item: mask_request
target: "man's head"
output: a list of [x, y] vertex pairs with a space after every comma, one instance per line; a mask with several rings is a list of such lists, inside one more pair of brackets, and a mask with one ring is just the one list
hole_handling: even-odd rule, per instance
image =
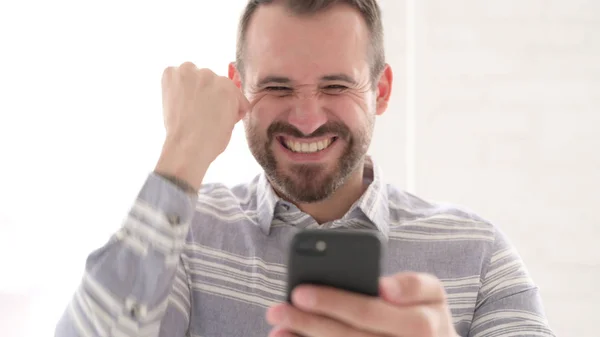
[[354, 174], [359, 174], [372, 137], [375, 116], [385, 111], [391, 90], [392, 74], [384, 60], [383, 35], [379, 8], [375, 0], [252, 0], [247, 6], [240, 23], [236, 62], [230, 65], [229, 75], [243, 90], [254, 107], [244, 120], [247, 137], [251, 151], [264, 170], [275, 189], [292, 201], [306, 203], [321, 201], [329, 197]]

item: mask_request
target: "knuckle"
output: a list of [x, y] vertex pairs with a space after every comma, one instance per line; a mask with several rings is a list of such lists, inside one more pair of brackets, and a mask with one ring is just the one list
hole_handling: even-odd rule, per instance
[[436, 298], [437, 299], [446, 300], [446, 294], [445, 290], [444, 285], [441, 280], [436, 277], [435, 275], [431, 274], [425, 274], [421, 277], [423, 277], [422, 283], [427, 284], [428, 288], [430, 288], [432, 293], [432, 296]]
[[412, 294], [419, 294], [422, 292], [423, 284], [421, 277], [418, 274], [414, 273], [409, 273], [411, 274], [407, 274], [401, 282], [401, 287], [405, 289], [407, 293]]
[[219, 77], [216, 82], [217, 86], [217, 91], [222, 94], [233, 94], [234, 92], [231, 87], [231, 83], [229, 83], [229, 79], [223, 77]]
[[432, 274], [424, 274], [424, 277], [428, 278], [432, 285], [434, 285], [440, 287], [442, 286], [442, 282], [436, 276]]
[[172, 78], [172, 76], [175, 70], [173, 67], [168, 67], [164, 69], [162, 76], [162, 81], [163, 83], [167, 82], [168, 83]]
[[306, 315], [307, 314], [296, 312], [292, 313], [290, 313], [287, 318], [287, 322], [286, 323], [290, 326], [294, 327], [298, 327], [305, 326], [311, 324], [311, 318]]
[[211, 78], [215, 76], [214, 72], [212, 70], [205, 68], [203, 68], [198, 70], [198, 76], [202, 78]]
[[189, 62], [184, 62], [178, 67], [182, 70], [186, 71], [195, 70], [197, 69], [194, 63], [187, 61]]
[[377, 308], [375, 308], [374, 302], [370, 301], [368, 301], [365, 305], [361, 305], [355, 306], [355, 310], [354, 314], [356, 319], [362, 320], [366, 322], [372, 322], [378, 314], [378, 312]]
[[173, 73], [174, 69], [173, 67], [166, 67], [163, 72], [163, 77], [165, 77], [171, 75]]
[[218, 82], [222, 87], [227, 89], [231, 89], [232, 85], [232, 83], [230, 79], [226, 77], [222, 76], [218, 76], [217, 78]]
[[216, 74], [212, 71], [211, 70], [206, 68], [202, 68], [197, 71], [197, 77], [199, 82], [203, 84], [208, 84], [212, 82], [216, 76]]
[[444, 303], [448, 301], [448, 299], [446, 291], [444, 285], [440, 282], [438, 282], [437, 292], [436, 297], [440, 299]]
[[415, 330], [419, 333], [419, 336], [427, 337], [431, 337], [435, 336], [437, 329], [437, 325], [436, 318], [434, 310], [428, 307], [423, 306], [418, 309], [413, 322]]

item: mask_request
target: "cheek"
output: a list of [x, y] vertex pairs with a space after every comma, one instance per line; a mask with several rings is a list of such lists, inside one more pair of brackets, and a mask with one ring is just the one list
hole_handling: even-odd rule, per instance
[[329, 110], [342, 122], [352, 130], [361, 128], [368, 119], [368, 114], [370, 113], [369, 106], [364, 100], [355, 98], [356, 97], [345, 96], [347, 97], [339, 97], [328, 102]]
[[283, 116], [285, 111], [284, 106], [277, 98], [263, 97], [260, 101], [255, 104], [250, 112], [246, 116], [247, 120], [252, 127], [262, 129], [267, 129], [274, 121]]
[[267, 138], [267, 130], [277, 116], [275, 107], [268, 103], [267, 101], [262, 100], [253, 106], [252, 110], [247, 113], [243, 121], [248, 141], [256, 144], [265, 142]]

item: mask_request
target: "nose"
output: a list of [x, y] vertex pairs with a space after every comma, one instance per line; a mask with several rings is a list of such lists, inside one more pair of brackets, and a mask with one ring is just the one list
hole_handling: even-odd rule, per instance
[[324, 112], [318, 97], [306, 95], [302, 96], [296, 97], [293, 108], [288, 118], [288, 122], [297, 128], [305, 135], [310, 135], [320, 127], [327, 122], [327, 117], [325, 112]]

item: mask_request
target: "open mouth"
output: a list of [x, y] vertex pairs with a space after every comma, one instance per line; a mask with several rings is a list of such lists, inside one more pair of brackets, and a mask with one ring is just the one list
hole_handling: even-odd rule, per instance
[[332, 145], [339, 137], [332, 137], [330, 138], [312, 142], [302, 142], [285, 138], [281, 136], [277, 138], [281, 145], [292, 152], [297, 153], [317, 153], [322, 151], [326, 149]]

